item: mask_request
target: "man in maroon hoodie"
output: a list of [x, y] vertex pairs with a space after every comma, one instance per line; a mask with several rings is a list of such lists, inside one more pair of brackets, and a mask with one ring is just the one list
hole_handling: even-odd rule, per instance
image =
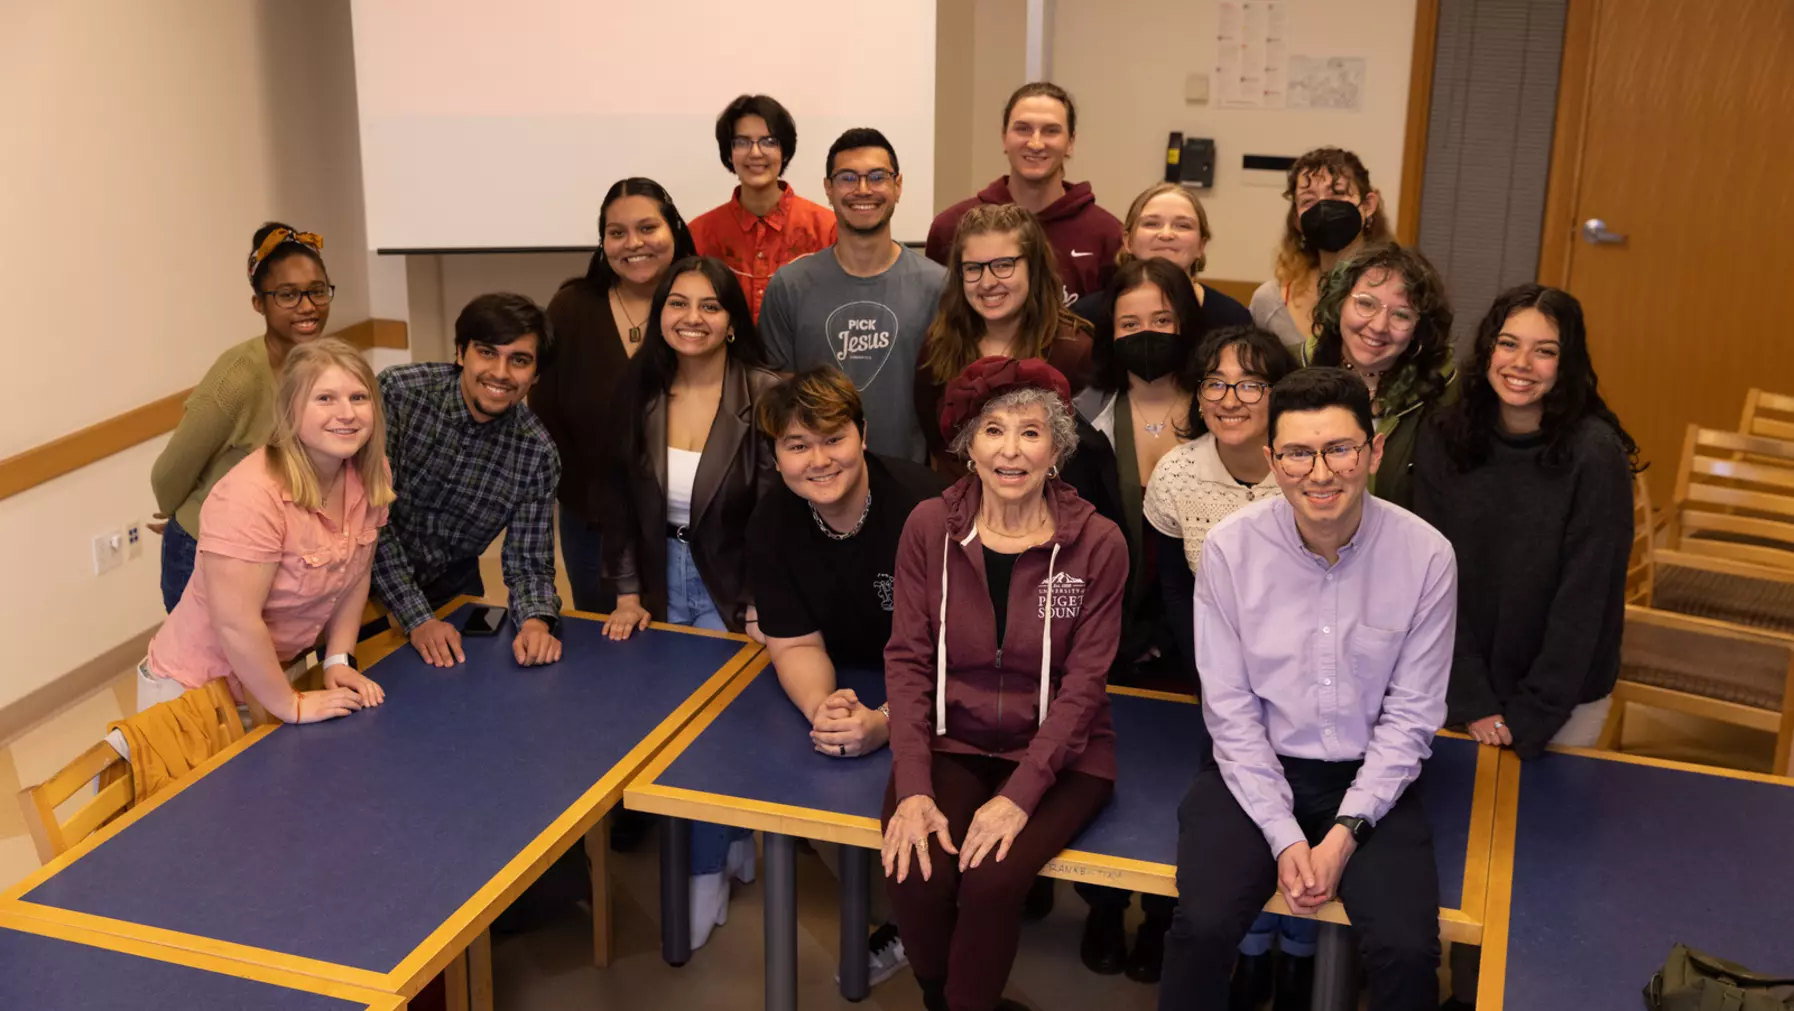
[[1031, 82], [1014, 91], [1004, 110], [1003, 148], [1012, 169], [976, 195], [942, 211], [932, 222], [925, 249], [928, 258], [945, 265], [951, 252], [955, 231], [964, 214], [977, 204], [1017, 204], [1037, 215], [1056, 253], [1067, 306], [1081, 296], [1101, 290], [1114, 269], [1117, 254], [1122, 245], [1122, 224], [1111, 214], [1097, 205], [1089, 183], [1067, 183], [1063, 169], [1075, 146], [1076, 110], [1070, 94], [1051, 82]]

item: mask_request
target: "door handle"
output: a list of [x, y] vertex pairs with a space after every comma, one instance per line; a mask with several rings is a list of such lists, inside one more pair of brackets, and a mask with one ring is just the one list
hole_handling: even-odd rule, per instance
[[1626, 235], [1609, 230], [1603, 220], [1598, 218], [1591, 218], [1584, 222], [1581, 228], [1582, 236], [1587, 243], [1594, 245], [1625, 245], [1627, 241]]

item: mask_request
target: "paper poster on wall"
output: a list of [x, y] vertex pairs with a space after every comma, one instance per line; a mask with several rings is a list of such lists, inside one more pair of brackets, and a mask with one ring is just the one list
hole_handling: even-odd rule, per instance
[[1284, 0], [1223, 0], [1218, 6], [1216, 62], [1213, 77], [1215, 106], [1222, 108], [1282, 108], [1285, 104], [1288, 72], [1287, 17]]
[[1363, 57], [1312, 57], [1297, 55], [1290, 58], [1287, 88], [1287, 104], [1289, 108], [1356, 111], [1361, 110], [1366, 63]]

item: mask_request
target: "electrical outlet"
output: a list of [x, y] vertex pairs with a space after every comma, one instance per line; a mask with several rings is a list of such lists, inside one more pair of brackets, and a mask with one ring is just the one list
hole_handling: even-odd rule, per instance
[[130, 521], [125, 529], [126, 551], [128, 559], [133, 560], [140, 558], [143, 553], [143, 526], [141, 521]]
[[113, 530], [95, 537], [93, 541], [93, 557], [95, 574], [99, 575], [118, 567], [123, 563], [125, 556], [125, 539], [122, 530]]

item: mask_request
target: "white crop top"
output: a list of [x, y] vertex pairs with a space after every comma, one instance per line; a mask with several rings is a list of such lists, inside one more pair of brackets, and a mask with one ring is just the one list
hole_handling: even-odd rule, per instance
[[695, 479], [702, 453], [673, 448], [669, 446], [667, 450], [667, 523], [677, 526], [685, 526], [691, 522], [691, 508]]

